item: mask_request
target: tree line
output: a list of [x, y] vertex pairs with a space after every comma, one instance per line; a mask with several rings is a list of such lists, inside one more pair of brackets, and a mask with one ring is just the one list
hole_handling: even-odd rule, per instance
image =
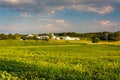
[[[114, 41], [119, 41], [120, 39], [120, 31], [116, 31], [118, 32], [101, 32], [87, 33], [80, 33], [72, 32], [68, 32], [54, 33], [55, 36], [62, 37], [66, 36], [75, 37], [79, 37], [81, 39], [91, 39], [89, 40], [93, 39], [97, 38], [97, 39], [101, 40], [105, 41], [103, 40]], [[0, 34], [0, 40], [21, 40], [19, 39], [26, 40], [38, 40], [37, 37], [38, 36], [46, 36], [46, 35], [51, 37], [51, 35], [49, 34], [44, 33], [42, 34], [34, 34], [34, 36], [32, 37], [28, 37], [28, 34], [17, 34], [19, 33], [11, 34], [2, 34], [4, 33]]]

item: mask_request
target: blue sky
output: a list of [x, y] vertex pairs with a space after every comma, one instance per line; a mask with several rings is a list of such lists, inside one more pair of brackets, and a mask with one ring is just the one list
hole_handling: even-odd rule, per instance
[[58, 32], [77, 32], [82, 33], [93, 32], [110, 31], [114, 32], [115, 31], [120, 31], [120, 0], [77, 0], [0, 0], [0, 33], [39, 33]]

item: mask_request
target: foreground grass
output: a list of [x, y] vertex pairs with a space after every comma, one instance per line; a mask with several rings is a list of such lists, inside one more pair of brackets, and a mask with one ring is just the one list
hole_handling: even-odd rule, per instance
[[120, 80], [120, 46], [118, 45], [105, 45], [91, 44], [87, 44], [79, 42], [71, 41], [52, 41], [48, 42], [42, 41], [0, 41], [0, 79], [17, 80], [64, 80]]

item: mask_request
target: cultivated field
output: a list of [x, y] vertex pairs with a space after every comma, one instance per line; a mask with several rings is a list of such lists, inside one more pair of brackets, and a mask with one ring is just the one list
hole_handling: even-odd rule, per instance
[[114, 45], [114, 43], [109, 45], [104, 45], [104, 43], [96, 44], [89, 44], [89, 42], [85, 43], [82, 41], [48, 41], [50, 42], [42, 41], [11, 41], [7, 40], [9, 41], [0, 41], [0, 80], [120, 80], [120, 45]]

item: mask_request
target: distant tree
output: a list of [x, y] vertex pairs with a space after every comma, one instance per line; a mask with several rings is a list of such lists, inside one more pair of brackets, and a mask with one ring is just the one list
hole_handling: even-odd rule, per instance
[[[110, 32], [102, 32], [102, 35], [99, 36], [100, 40], [106, 40], [107, 39], [109, 41], [119, 41], [120, 39], [120, 31], [112, 33]], [[107, 35], [106, 36], [106, 34], [107, 34]]]
[[50, 37], [48, 38], [52, 39], [52, 33], [51, 33], [47, 35]]
[[100, 39], [99, 38], [94, 36], [92, 39], [92, 43], [98, 43]]
[[8, 38], [9, 37], [5, 34], [0, 34], [0, 39], [3, 40], [7, 40]]
[[38, 40], [37, 35], [34, 35], [33, 38], [33, 40]]
[[15, 33], [14, 38], [15, 40], [19, 40], [20, 39], [20, 35], [17, 33]]
[[120, 40], [120, 31], [113, 33], [115, 40], [118, 41]]
[[23, 40], [27, 40], [27, 35], [21, 35], [21, 39]]
[[51, 38], [45, 37], [46, 38], [41, 40], [46, 41], [47, 41], [47, 42], [51, 40], [49, 39]]
[[67, 36], [67, 33], [65, 32], [63, 32], [63, 36]]
[[8, 39], [13, 39], [13, 35], [12, 34], [8, 34]]
[[45, 37], [45, 41], [49, 41], [51, 40], [47, 37]]
[[29, 36], [31, 37], [26, 38], [29, 40], [33, 40], [33, 37]]

